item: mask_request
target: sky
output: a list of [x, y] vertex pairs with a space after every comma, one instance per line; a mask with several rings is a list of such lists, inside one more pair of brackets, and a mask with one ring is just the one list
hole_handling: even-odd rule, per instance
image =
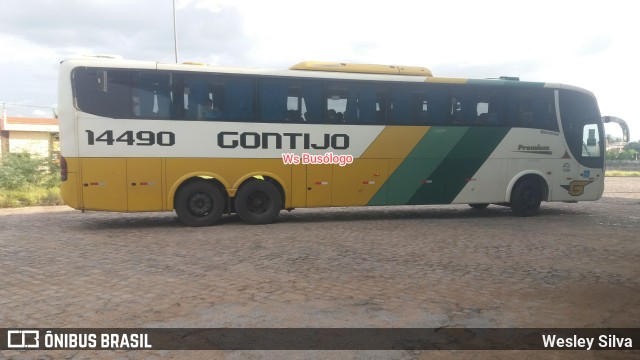
[[[602, 115], [618, 116], [629, 123], [632, 141], [640, 141], [640, 103], [636, 99], [640, 94], [640, 52], [638, 48], [640, 29], [635, 2], [626, 0], [540, 0], [533, 2], [497, 0], [419, 1], [415, 0], [373, 1], [336, 0], [311, 1], [289, 0], [175, 0], [177, 32], [178, 62], [195, 61], [222, 66], [281, 69], [306, 60], [422, 66], [431, 69], [435, 76], [471, 78], [493, 78], [501, 76], [518, 76], [521, 80], [570, 84], [588, 89], [597, 96]], [[0, 103], [4, 103], [8, 116], [50, 116], [57, 103], [57, 74], [60, 61], [87, 54], [112, 54], [127, 59], [175, 63], [173, 20], [173, 0], [0, 0], [0, 50]], [[622, 136], [618, 125], [606, 125], [606, 132], [615, 137]]]

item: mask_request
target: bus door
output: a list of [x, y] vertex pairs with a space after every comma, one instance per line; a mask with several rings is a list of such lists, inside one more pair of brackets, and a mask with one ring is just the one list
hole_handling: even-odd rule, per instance
[[122, 158], [82, 158], [82, 177], [83, 209], [93, 210], [127, 211], [127, 207], [126, 170], [126, 159]]
[[331, 206], [332, 198], [333, 176], [333, 165], [327, 164], [316, 164], [314, 165], [306, 165], [307, 175], [307, 189], [306, 206], [310, 207]]
[[127, 179], [126, 183], [127, 187], [127, 205], [128, 211], [159, 211], [163, 210], [162, 197], [161, 175], [162, 167], [161, 158], [129, 158], [127, 161]]

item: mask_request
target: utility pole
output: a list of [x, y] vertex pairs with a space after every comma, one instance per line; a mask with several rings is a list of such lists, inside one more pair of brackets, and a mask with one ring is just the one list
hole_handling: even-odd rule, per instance
[[8, 153], [8, 141], [9, 139], [8, 134], [5, 130], [7, 117], [6, 106], [5, 102], [2, 102], [3, 113], [2, 124], [0, 124], [0, 156], [4, 156], [5, 153]]
[[178, 53], [177, 34], [176, 19], [175, 0], [173, 0], [173, 20], [174, 40], [175, 58], [175, 62], [178, 63]]

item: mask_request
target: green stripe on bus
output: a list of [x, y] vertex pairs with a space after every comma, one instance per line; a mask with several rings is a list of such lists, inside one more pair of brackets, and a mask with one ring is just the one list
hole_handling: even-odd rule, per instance
[[454, 147], [431, 174], [429, 181], [422, 184], [407, 203], [412, 204], [444, 204], [451, 203], [491, 154], [506, 135], [510, 129], [505, 127], [496, 128], [490, 127], [470, 127], [464, 134], [460, 140], [456, 142]]
[[376, 194], [372, 198], [367, 205], [407, 204], [422, 184], [428, 182], [431, 176], [432, 172], [436, 169], [467, 131], [469, 127], [432, 127], [416, 145]]

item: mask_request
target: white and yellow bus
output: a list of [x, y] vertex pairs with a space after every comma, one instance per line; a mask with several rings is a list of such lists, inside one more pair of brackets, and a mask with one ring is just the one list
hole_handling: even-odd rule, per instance
[[253, 225], [272, 222], [282, 209], [309, 207], [424, 204], [466, 204], [480, 209], [492, 204], [509, 205], [518, 216], [535, 215], [542, 201], [576, 202], [600, 199], [604, 184], [604, 124], [593, 93], [567, 85], [527, 82], [512, 78], [480, 80], [433, 77], [428, 68], [312, 62], [299, 63], [287, 70], [265, 70], [216, 67], [199, 64], [168, 64], [96, 58], [85, 58], [62, 61], [59, 78], [59, 116], [62, 163], [62, 196], [66, 204], [76, 209], [125, 212], [174, 211], [186, 226], [214, 225], [224, 214], [237, 213], [242, 220]]

